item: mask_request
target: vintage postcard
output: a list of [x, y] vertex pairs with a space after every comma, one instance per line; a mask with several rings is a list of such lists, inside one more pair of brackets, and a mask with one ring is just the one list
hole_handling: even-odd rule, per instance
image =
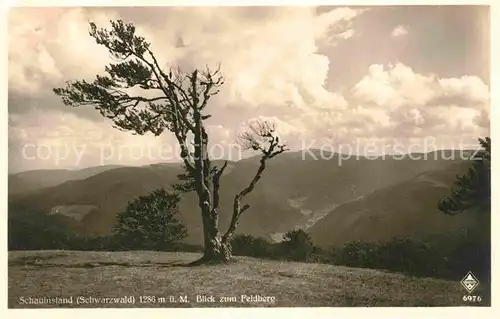
[[491, 255], [490, 5], [358, 6], [157, 6], [79, 6], [10, 7], [8, 20], [8, 309], [98, 308], [379, 307], [490, 307], [492, 303]]

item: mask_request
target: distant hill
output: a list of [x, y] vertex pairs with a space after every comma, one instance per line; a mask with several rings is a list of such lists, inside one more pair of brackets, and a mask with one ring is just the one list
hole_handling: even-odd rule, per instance
[[[333, 239], [339, 233], [352, 237], [348, 227], [352, 227], [350, 208], [341, 208], [346, 205], [352, 205], [353, 214], [368, 216], [357, 212], [355, 199], [379, 191], [385, 194], [380, 200], [389, 202], [399, 195], [395, 191], [403, 191], [404, 182], [413, 184], [418, 175], [431, 170], [439, 175], [441, 171], [446, 175], [451, 166], [457, 167], [457, 172], [465, 166], [453, 165], [464, 161], [457, 157], [453, 160], [436, 158], [430, 154], [427, 159], [413, 160], [409, 158], [400, 159], [392, 157], [373, 159], [358, 157], [342, 160], [339, 166], [339, 154], [328, 154], [329, 160], [315, 159], [300, 152], [287, 152], [271, 160], [261, 180], [247, 201], [252, 206], [241, 218], [238, 232], [279, 240], [282, 233], [297, 227], [308, 227], [315, 232], [315, 225], [330, 225], [329, 232]], [[129, 201], [140, 195], [144, 195], [160, 187], [168, 188], [178, 181], [177, 176], [181, 171], [180, 163], [151, 165], [142, 167], [123, 167], [107, 169], [83, 179], [72, 178], [54, 186], [35, 189], [28, 187], [25, 192], [18, 188], [14, 188], [15, 196], [11, 196], [8, 210], [15, 214], [15, 207], [25, 207], [67, 215], [76, 231], [88, 234], [107, 234], [111, 232], [117, 214], [123, 211]], [[258, 156], [235, 162], [231, 162], [221, 180], [221, 225], [224, 230], [229, 221], [234, 194], [247, 185], [258, 167]], [[195, 193], [183, 195], [180, 218], [188, 227], [189, 235], [185, 242], [196, 244], [202, 243], [202, 227]], [[442, 193], [446, 192], [445, 187], [436, 187], [431, 183], [422, 181], [419, 187], [408, 189], [409, 195], [400, 204], [401, 213], [416, 214], [412, 195], [425, 202], [428, 207], [436, 207], [436, 189]], [[359, 228], [374, 233], [386, 232], [386, 221], [374, 223], [370, 218], [360, 219], [368, 225]], [[326, 240], [322, 230], [317, 231], [322, 234], [314, 236], [323, 244], [334, 240]], [[390, 223], [398, 230], [397, 220]], [[393, 194], [387, 192], [390, 186], [394, 187]], [[378, 225], [376, 229], [370, 229], [369, 225]], [[346, 213], [338, 215], [338, 209]], [[28, 177], [23, 182], [30, 183]], [[24, 176], [30, 176], [27, 171]]]
[[437, 203], [440, 198], [449, 194], [457, 174], [461, 174], [469, 167], [470, 163], [455, 163], [443, 169], [423, 172], [411, 179], [397, 184], [382, 188], [368, 195], [343, 204], [329, 212], [321, 221], [307, 230], [310, 234], [315, 244], [319, 246], [339, 246], [355, 240], [378, 242], [401, 236], [422, 239], [430, 236], [468, 228], [476, 223], [476, 216], [470, 213], [453, 216], [445, 215], [437, 209]]
[[107, 165], [75, 170], [62, 169], [56, 170], [36, 170], [17, 173], [9, 174], [8, 179], [8, 188], [9, 196], [17, 194], [24, 193], [47, 187], [58, 185], [70, 180], [80, 180], [111, 169], [122, 167], [117, 165]]

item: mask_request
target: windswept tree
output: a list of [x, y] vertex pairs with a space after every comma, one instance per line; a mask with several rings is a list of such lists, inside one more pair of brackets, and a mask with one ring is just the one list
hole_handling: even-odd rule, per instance
[[112, 120], [116, 128], [142, 135], [149, 132], [157, 136], [167, 131], [173, 133], [180, 147], [185, 173], [180, 176], [182, 183], [176, 187], [184, 191], [196, 191], [203, 224], [204, 236], [204, 256], [196, 263], [228, 261], [231, 257], [231, 240], [242, 214], [249, 209], [249, 204], [243, 204], [244, 198], [253, 190], [265, 170], [267, 161], [285, 151], [286, 147], [277, 137], [273, 123], [265, 122], [257, 122], [251, 125], [249, 131], [238, 137], [242, 148], [260, 152], [261, 156], [259, 166], [248, 186], [235, 195], [231, 220], [227, 231], [222, 234], [219, 230], [219, 191], [220, 181], [228, 162], [219, 167], [212, 165], [207, 148], [209, 138], [204, 121], [212, 116], [206, 112], [206, 107], [211, 97], [218, 93], [224, 81], [219, 67], [214, 70], [207, 67], [201, 71], [197, 69], [187, 72], [171, 67], [166, 70], [151, 49], [151, 45], [144, 37], [138, 36], [134, 25], [119, 20], [111, 22], [111, 30], [98, 28], [94, 23], [90, 23], [90, 36], [95, 39], [96, 43], [105, 47], [117, 62], [105, 66], [106, 76], [97, 75], [94, 81], [79, 80], [66, 83], [66, 87], [54, 89], [55, 94], [61, 96], [64, 103], [70, 107], [93, 106], [104, 116]]
[[179, 212], [180, 195], [168, 192], [162, 188], [152, 192], [145, 196], [140, 196], [129, 203], [124, 211], [117, 216], [117, 222], [115, 228], [115, 236], [123, 244], [131, 248], [168, 248], [168, 246], [186, 237], [187, 233], [186, 227], [176, 218]]

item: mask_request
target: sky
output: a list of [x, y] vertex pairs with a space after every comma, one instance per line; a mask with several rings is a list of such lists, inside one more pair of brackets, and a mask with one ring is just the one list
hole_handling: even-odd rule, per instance
[[109, 27], [109, 20], [121, 19], [136, 24], [138, 34], [146, 38], [165, 69], [178, 66], [185, 70], [220, 64], [225, 81], [220, 93], [211, 100], [207, 110], [213, 116], [206, 123], [210, 136], [210, 153], [213, 158], [239, 159], [242, 155], [235, 145], [235, 138], [256, 119], [273, 120], [279, 134], [291, 150], [311, 149], [367, 155], [419, 152], [440, 149], [476, 147], [478, 137], [489, 136], [490, 117], [489, 8], [477, 6], [380, 6], [374, 7], [68, 7], [10, 8], [8, 21], [9, 43], [8, 97], [9, 119], [9, 173], [37, 169], [73, 169], [109, 164], [134, 165], [178, 161], [178, 148], [171, 133], [167, 132], [160, 136], [136, 135], [116, 129], [92, 107], [73, 108], [65, 106], [51, 88], [64, 86], [66, 80], [93, 79], [98, 74], [104, 74], [104, 66], [113, 61], [106, 50], [95, 43], [88, 33], [88, 22], [92, 21], [103, 27]]

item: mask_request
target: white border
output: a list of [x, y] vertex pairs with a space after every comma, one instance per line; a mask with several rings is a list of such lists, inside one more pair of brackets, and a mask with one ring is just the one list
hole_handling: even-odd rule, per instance
[[[499, 303], [499, 282], [495, 266], [499, 265], [498, 240], [496, 229], [499, 222], [498, 212], [500, 212], [498, 200], [492, 199], [492, 263], [492, 307], [466, 307], [446, 308], [442, 307], [426, 308], [379, 308], [266, 308], [202, 308], [180, 309], [146, 309], [142, 308], [112, 309], [79, 309], [71, 310], [53, 309], [7, 310], [7, 175], [8, 123], [7, 92], [8, 43], [2, 46], [1, 55], [1, 70], [5, 70], [0, 76], [0, 87], [3, 99], [1, 110], [3, 114], [1, 123], [2, 133], [0, 137], [2, 147], [4, 151], [0, 161], [2, 167], [3, 181], [0, 185], [4, 200], [2, 202], [4, 208], [0, 225], [2, 235], [1, 242], [3, 247], [0, 251], [2, 258], [1, 268], [4, 281], [0, 290], [0, 303], [5, 314], [0, 314], [0, 318], [45, 318], [49, 319], [62, 318], [114, 317], [129, 318], [216, 318], [285, 317], [290, 318], [360, 318], [471, 318], [492, 318]], [[312, 0], [245, 0], [235, 1], [221, 0], [217, 1], [209, 0], [180, 0], [160, 1], [108, 0], [104, 1], [92, 0], [44, 0], [26, 0], [22, 1], [2, 0], [0, 11], [0, 38], [7, 42], [7, 16], [8, 6], [151, 6], [169, 5], [204, 6], [263, 5], [298, 5], [302, 6], [323, 5], [423, 5], [491, 5], [491, 136], [494, 141], [500, 140], [494, 119], [500, 119], [499, 73], [500, 53], [498, 47], [500, 36], [500, 30], [498, 21], [500, 5], [495, 4], [496, 0], [486, 1], [466, 1], [462, 0], [444, 1], [417, 1], [413, 0], [401, 1], [360, 1]], [[492, 194], [500, 194], [496, 165], [493, 160], [493, 173]], [[493, 143], [493, 151], [495, 155], [500, 152], [500, 144]]]

